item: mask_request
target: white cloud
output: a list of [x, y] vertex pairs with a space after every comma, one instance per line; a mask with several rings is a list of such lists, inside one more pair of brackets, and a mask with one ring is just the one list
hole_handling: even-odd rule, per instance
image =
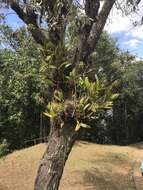
[[79, 2], [82, 6], [84, 4], [84, 0], [79, 0]]
[[143, 58], [138, 57], [134, 58], [137, 60], [135, 61], [143, 61]]
[[[141, 44], [142, 46], [143, 44], [143, 26], [139, 26], [135, 27], [133, 26], [133, 22], [137, 21], [141, 21], [141, 19], [143, 15], [143, 0], [142, 0], [139, 5], [139, 8], [138, 13], [132, 13], [131, 15], [127, 16], [123, 16], [122, 12], [120, 11], [114, 6], [110, 13], [109, 18], [105, 26], [105, 30], [107, 30], [111, 35], [114, 34], [114, 38], [116, 36], [119, 40], [119, 41], [121, 48], [130, 50], [131, 52], [134, 51], [138, 56], [143, 57], [143, 54], [141, 48], [139, 48]], [[125, 4], [126, 1], [122, 0], [119, 0], [120, 3]], [[79, 0], [82, 5], [83, 5], [84, 0]], [[102, 5], [101, 6], [102, 8]]]
[[129, 31], [128, 31], [126, 35], [129, 36], [130, 36], [143, 40], [143, 26], [139, 26], [139, 27], [134, 28]]
[[141, 43], [140, 40], [134, 39], [132, 39], [123, 43], [131, 48], [137, 48], [140, 43]]
[[[133, 24], [133, 22], [141, 20], [141, 18], [143, 15], [142, 11], [143, 9], [143, 1], [141, 1], [139, 5], [139, 8], [138, 13], [135, 13], [128, 16], [123, 16], [121, 10], [117, 10], [116, 6], [114, 6], [110, 13], [109, 18], [106, 24], [105, 28], [110, 34], [123, 32], [127, 34], [125, 35], [131, 35], [133, 37], [137, 37], [141, 39], [143, 39], [143, 26], [138, 27], [134, 27]], [[79, 0], [79, 2], [83, 5], [84, 0]], [[123, 4], [126, 3], [122, 0], [118, 0]], [[103, 3], [103, 1], [101, 4], [101, 8]]]
[[114, 33], [125, 32], [131, 28], [131, 24], [128, 19], [129, 18], [124, 17], [124, 18], [119, 15], [120, 16], [117, 16], [113, 15], [113, 16], [108, 19], [110, 20], [108, 20], [106, 25], [105, 28], [108, 32], [112, 34]]
[[143, 26], [134, 27], [133, 24], [133, 22], [138, 21], [140, 21], [142, 16], [143, 16], [142, 9], [143, 11], [143, 2], [142, 0], [139, 6], [139, 9], [137, 13], [132, 13], [132, 14], [128, 16], [123, 16], [121, 12], [122, 11], [117, 10], [115, 6], [114, 7], [111, 12], [109, 16], [109, 18], [105, 27], [105, 28], [108, 32], [112, 34], [115, 33], [123, 32], [127, 34], [125, 35], [129, 35], [133, 37], [137, 37], [141, 39], [143, 39]]

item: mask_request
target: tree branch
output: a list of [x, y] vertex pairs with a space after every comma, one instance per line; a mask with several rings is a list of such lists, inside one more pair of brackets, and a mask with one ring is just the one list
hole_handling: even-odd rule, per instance
[[[41, 12], [39, 11], [41, 19], [46, 12], [47, 21], [46, 19], [46, 21], [48, 24], [47, 32], [43, 32], [38, 25], [37, 21], [38, 17], [38, 16], [32, 6], [28, 3], [24, 4], [25, 8], [26, 11], [23, 10], [16, 0], [10, 0], [10, 5], [11, 7], [24, 22], [25, 23], [29, 26], [30, 24], [29, 30], [36, 41], [42, 45], [43, 45], [48, 41], [50, 41], [56, 45], [61, 42], [62, 42], [64, 37], [66, 26], [67, 20], [66, 18], [67, 16], [73, 1], [74, 0], [62, 0], [61, 4], [59, 5], [56, 0], [42, 0], [41, 3]], [[36, 9], [36, 4], [35, 7]]]
[[30, 5], [25, 5], [26, 7], [26, 12], [24, 12], [22, 8], [20, 6], [15, 0], [11, 0], [10, 2], [10, 6], [16, 13], [19, 17], [19, 18], [23, 20], [23, 22], [29, 26], [29, 30], [31, 33], [36, 42], [42, 45], [43, 45], [47, 42], [48, 38], [45, 34], [39, 27], [37, 23], [37, 16], [33, 9]]
[[104, 4], [101, 11], [100, 12], [98, 16], [98, 20], [93, 23], [89, 36], [86, 42], [86, 45], [85, 43], [83, 48], [82, 46], [82, 52], [81, 59], [86, 62], [87, 62], [88, 58], [94, 50], [97, 43], [102, 32], [104, 27], [109, 14], [116, 0], [105, 0]]
[[26, 5], [26, 9], [25, 13], [18, 3], [15, 2], [17, 1], [11, 1], [10, 6], [11, 4], [11, 7], [23, 21], [27, 24], [31, 24], [35, 26], [36, 27], [38, 27], [37, 22], [37, 16], [34, 12], [34, 11], [30, 6]]
[[93, 0], [95, 1], [91, 0], [85, 0], [85, 11], [87, 16], [95, 21], [97, 18], [100, 6], [100, 0]]
[[[49, 25], [49, 35], [50, 41], [52, 41], [56, 46], [58, 43], [62, 43], [64, 39], [65, 33], [66, 28], [68, 19], [67, 20], [67, 16], [70, 10], [71, 6], [73, 2], [73, 0], [62, 0], [61, 3], [60, 7], [57, 2], [56, 2], [47, 6], [49, 6], [48, 20], [47, 18]], [[56, 5], [54, 6], [53, 4], [54, 4]], [[48, 13], [48, 8], [47, 11]]]

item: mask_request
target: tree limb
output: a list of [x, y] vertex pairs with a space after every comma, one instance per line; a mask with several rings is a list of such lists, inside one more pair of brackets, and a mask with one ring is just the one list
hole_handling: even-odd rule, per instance
[[105, 0], [104, 4], [101, 11], [100, 12], [98, 16], [98, 20], [93, 23], [89, 36], [86, 42], [86, 45], [85, 43], [83, 48], [82, 46], [82, 52], [81, 59], [85, 61], [87, 61], [89, 56], [90, 56], [90, 55], [94, 50], [97, 43], [102, 32], [104, 27], [109, 14], [116, 0]]
[[85, 11], [87, 16], [92, 19], [95, 20], [97, 19], [98, 14], [100, 6], [100, 0], [93, 0], [95, 1], [91, 0], [85, 0]]
[[73, 0], [62, 0], [60, 5], [60, 7], [56, 1], [55, 5], [56, 3], [55, 7], [54, 5], [49, 7], [48, 24], [49, 22], [49, 35], [50, 41], [54, 43], [56, 46], [58, 43], [62, 43], [64, 41], [65, 31], [67, 26], [67, 22], [68, 22], [67, 16], [70, 10], [71, 6], [73, 2]]
[[90, 35], [88, 39], [88, 43], [91, 50], [92, 51], [93, 51], [101, 33], [104, 27], [109, 14], [116, 0], [106, 0], [99, 15], [98, 21], [94, 24], [90, 33]]
[[47, 42], [48, 38], [45, 34], [42, 29], [41, 30], [37, 23], [37, 16], [33, 9], [30, 5], [26, 5], [26, 12], [24, 12], [24, 11], [20, 6], [15, 0], [11, 0], [10, 2], [10, 6], [12, 10], [13, 9], [19, 17], [19, 18], [23, 20], [23, 22], [29, 26], [29, 30], [31, 33], [36, 42], [42, 45], [43, 45]]

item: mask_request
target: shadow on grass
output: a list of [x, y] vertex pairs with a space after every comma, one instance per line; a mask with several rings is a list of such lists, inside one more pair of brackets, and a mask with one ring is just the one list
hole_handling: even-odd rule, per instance
[[[85, 186], [90, 187], [90, 190], [134, 190], [134, 184], [132, 178], [130, 169], [128, 169], [127, 171], [126, 166], [129, 165], [128, 155], [124, 153], [113, 153], [108, 152], [105, 158], [102, 156], [97, 158], [99, 159], [90, 161], [91, 162], [95, 164], [95, 167], [90, 170], [87, 170], [83, 172], [83, 175], [82, 175]], [[130, 163], [131, 165], [133, 164], [131, 163]]]
[[5, 185], [4, 187], [1, 183], [0, 185], [0, 190], [9, 190]]
[[140, 142], [135, 144], [131, 144], [128, 146], [136, 149], [143, 150], [143, 142]]
[[[79, 147], [82, 147], [82, 146], [87, 145], [89, 146], [89, 145], [93, 145], [94, 143], [91, 142], [88, 142], [88, 141], [81, 141], [81, 140], [77, 141], [76, 142], [74, 146], [79, 146]], [[95, 143], [96, 144], [96, 143]]]
[[90, 189], [96, 190], [94, 189], [99, 190], [105, 190], [107, 189], [114, 190], [118, 189], [116, 185], [117, 184], [114, 184], [108, 176], [108, 174], [104, 174], [99, 171], [100, 170], [95, 169], [91, 171], [85, 171], [84, 173], [83, 180], [85, 184], [85, 186], [89, 187], [93, 187]]
[[83, 180], [86, 187], [88, 187], [87, 190], [90, 186], [90, 190], [134, 190], [134, 187], [131, 181], [128, 179], [129, 177], [128, 175], [116, 173], [115, 172], [111, 174], [112, 173], [106, 172], [101, 172], [101, 171], [97, 169], [93, 169], [92, 171], [84, 171], [83, 176]]
[[[108, 171], [112, 170], [112, 168], [113, 167], [117, 167], [121, 168], [129, 164], [129, 157], [127, 153], [120, 153], [108, 152], [107, 151], [106, 156], [104, 154], [104, 157], [101, 153], [101, 155], [98, 155], [97, 159], [93, 160], [90, 160], [90, 163], [95, 164], [98, 166], [102, 167], [101, 168], [105, 166], [106, 166], [106, 170], [107, 168], [110, 170]], [[85, 162], [87, 162], [89, 161], [85, 159], [81, 159]], [[109, 168], [107, 167], [111, 167], [111, 168]], [[96, 158], [96, 153], [95, 156]], [[132, 164], [131, 162], [130, 164]]]

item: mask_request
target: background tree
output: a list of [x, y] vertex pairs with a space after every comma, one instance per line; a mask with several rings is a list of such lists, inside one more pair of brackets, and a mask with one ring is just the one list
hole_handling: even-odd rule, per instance
[[133, 61], [129, 64], [124, 66], [125, 67], [124, 72], [121, 79], [120, 88], [121, 95], [120, 97], [115, 103], [113, 107], [114, 112], [113, 116], [112, 125], [113, 132], [112, 136], [113, 142], [120, 144], [129, 144], [129, 143], [141, 141], [143, 137], [142, 136], [141, 118], [142, 116], [142, 95], [143, 91], [142, 84], [142, 80], [143, 62], [141, 61], [137, 61], [134, 59], [131, 60]]
[[0, 31], [2, 35], [2, 39], [1, 43], [5, 44], [10, 49], [0, 49], [0, 57], [1, 61], [0, 68], [0, 108], [1, 106], [0, 115], [0, 120], [1, 124], [0, 127], [1, 135], [0, 139], [6, 139], [9, 145], [9, 150], [25, 147], [25, 141], [35, 138], [40, 136], [39, 135], [40, 113], [44, 110], [46, 103], [43, 98], [47, 97], [47, 93], [44, 92], [47, 90], [46, 81], [42, 79], [42, 73], [40, 73], [41, 61], [43, 56], [41, 52], [41, 47], [34, 43], [31, 37], [24, 28], [14, 31], [5, 25], [1, 25]]

